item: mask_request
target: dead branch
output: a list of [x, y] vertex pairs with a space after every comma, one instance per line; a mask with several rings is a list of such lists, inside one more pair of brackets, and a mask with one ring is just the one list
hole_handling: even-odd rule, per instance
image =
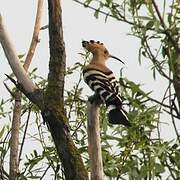
[[87, 122], [88, 140], [88, 149], [90, 161], [91, 179], [92, 180], [103, 180], [103, 166], [101, 148], [100, 130], [99, 119], [99, 107], [100, 105], [96, 103], [92, 103], [92, 105], [88, 100], [87, 106], [88, 124]]

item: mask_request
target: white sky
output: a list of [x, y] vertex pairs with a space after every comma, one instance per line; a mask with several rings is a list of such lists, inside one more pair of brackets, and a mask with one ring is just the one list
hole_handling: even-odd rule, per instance
[[[65, 0], [63, 3], [63, 24], [67, 57], [67, 66], [72, 65], [77, 62], [83, 60], [78, 53], [82, 50], [80, 41], [93, 39], [102, 41], [108, 48], [111, 53], [112, 54], [122, 59], [126, 63], [125, 68], [124, 75], [130, 80], [143, 84], [143, 89], [149, 91], [153, 90], [153, 97], [162, 99], [163, 93], [163, 89], [166, 89], [167, 85], [165, 81], [158, 77], [156, 81], [153, 80], [150, 68], [150, 63], [144, 61], [140, 67], [138, 63], [138, 51], [139, 43], [136, 38], [127, 35], [130, 31], [130, 27], [124, 23], [117, 22], [116, 20], [110, 19], [105, 24], [102, 16], [98, 19], [94, 19], [92, 11], [84, 8], [78, 4], [70, 0]], [[1, 12], [7, 27], [17, 50], [18, 54], [23, 54], [27, 52], [31, 40], [36, 8], [36, 0], [0, 0], [0, 12]], [[31, 68], [38, 67], [38, 73], [47, 78], [49, 56], [48, 41], [48, 32], [46, 30], [41, 32], [40, 36], [40, 40]], [[7, 93], [3, 85], [3, 80], [5, 77], [4, 73], [11, 73], [10, 69], [1, 47], [0, 48], [0, 57], [1, 61], [0, 72], [1, 70], [0, 80], [1, 97], [5, 97]], [[174, 136], [174, 132], [171, 127], [171, 123], [162, 125], [163, 136], [167, 139], [172, 139]], [[122, 66], [118, 61], [113, 60], [109, 60], [108, 64], [118, 78], [119, 75], [119, 71]], [[47, 5], [45, 0], [43, 20], [42, 26], [48, 24], [47, 13]], [[66, 82], [66, 87], [70, 86], [74, 83], [76, 83], [76, 77], [70, 81]], [[162, 116], [164, 117], [168, 123], [166, 116]], [[87, 87], [84, 83], [84, 88], [88, 88]]]

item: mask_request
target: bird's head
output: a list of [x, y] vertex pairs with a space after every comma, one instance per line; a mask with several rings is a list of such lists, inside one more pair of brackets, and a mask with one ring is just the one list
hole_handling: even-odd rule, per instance
[[89, 40], [91, 41], [82, 41], [82, 45], [85, 49], [93, 54], [93, 56], [103, 57], [101, 58], [106, 59], [110, 58], [110, 57], [115, 59], [118, 60], [124, 64], [124, 62], [118, 58], [110, 54], [109, 52], [104, 45], [104, 44], [99, 41], [95, 42], [94, 40]]

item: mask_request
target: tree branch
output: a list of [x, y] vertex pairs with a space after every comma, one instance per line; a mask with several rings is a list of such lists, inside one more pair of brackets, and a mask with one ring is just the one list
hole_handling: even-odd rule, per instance
[[36, 17], [34, 29], [33, 35], [30, 47], [27, 54], [25, 61], [23, 66], [26, 71], [27, 71], [31, 63], [32, 59], [33, 56], [38, 42], [39, 42], [39, 38], [38, 38], [40, 30], [41, 23], [41, 19], [43, 10], [43, 1], [45, 0], [38, 0], [38, 5], [37, 5], [38, 7], [37, 8]]
[[9, 179], [12, 180], [18, 180], [19, 169], [18, 166], [18, 154], [19, 136], [19, 132], [21, 116], [21, 97], [22, 95], [20, 91], [16, 91], [15, 94], [15, 103], [13, 113], [12, 127], [11, 131], [10, 146], [10, 159], [9, 163], [10, 167], [9, 172]]
[[28, 113], [28, 114], [25, 126], [24, 133], [23, 135], [21, 144], [18, 157], [18, 166], [20, 164], [22, 152], [23, 152], [24, 143], [26, 138], [26, 135], [29, 123], [30, 120], [31, 108], [29, 108]]
[[161, 16], [160, 12], [156, 3], [155, 0], [152, 0], [152, 3], [157, 14], [161, 24], [164, 29], [165, 33], [175, 49], [178, 54], [180, 54], [180, 48], [178, 47], [178, 43], [175, 42], [175, 41], [169, 32], [166, 26], [162, 17]]
[[99, 9], [94, 8], [94, 7], [87, 5], [82, 2], [78, 0], [72, 0], [78, 3], [79, 4], [84, 5], [82, 6], [87, 7], [92, 10], [97, 11], [102, 14], [106, 16], [107, 17], [116, 18], [118, 21], [120, 21], [125, 22], [131, 25], [134, 25], [134, 22], [132, 22], [126, 19], [125, 16], [121, 15], [123, 14], [118, 13], [119, 17], [116, 16], [116, 17], [115, 16], [111, 14], [106, 12]]
[[87, 110], [88, 120], [87, 124], [88, 138], [88, 149], [90, 161], [91, 176], [91, 180], [103, 180], [103, 166], [101, 148], [101, 141], [100, 134], [99, 115], [99, 107], [100, 105], [96, 103], [92, 103], [92, 105], [88, 100], [87, 106]]
[[29, 93], [29, 92], [25, 90], [23, 86], [17, 82], [12, 78], [8, 75], [6, 73], [7, 78], [15, 85], [17, 89], [24, 93], [24, 94], [29, 100], [35, 104], [42, 110], [44, 109], [44, 91], [40, 89], [36, 89], [31, 93]]
[[[13, 180], [19, 179], [18, 178], [19, 164], [24, 140], [25, 140], [25, 133], [24, 135], [22, 144], [20, 150], [20, 152], [18, 152], [19, 142], [19, 133], [21, 117], [21, 112], [22, 108], [21, 101], [22, 93], [18, 90], [14, 93], [15, 101], [13, 114], [12, 125], [10, 149], [10, 158], [9, 165], [10, 163], [9, 174], [10, 174], [9, 178]], [[24, 66], [25, 71], [27, 71], [29, 67], [33, 57], [38, 40], [39, 31], [40, 31], [41, 18], [42, 14], [43, 0], [38, 0], [38, 6], [36, 16], [36, 18], [32, 40], [27, 56], [23, 68]], [[27, 125], [29, 121], [29, 119], [28, 118]], [[19, 158], [18, 156], [19, 153]]]
[[13, 72], [17, 78], [19, 83], [23, 86], [26, 91], [30, 93], [34, 92], [36, 89], [36, 87], [27, 75], [25, 70], [23, 69], [22, 65], [21, 65], [17, 54], [15, 48], [12, 43], [11, 44], [10, 38], [6, 29], [5, 28], [1, 14], [0, 15], [0, 41], [3, 48], [8, 61], [11, 67]]

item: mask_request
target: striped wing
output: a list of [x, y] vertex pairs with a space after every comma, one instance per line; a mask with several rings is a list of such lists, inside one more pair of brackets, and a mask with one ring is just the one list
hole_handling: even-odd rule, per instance
[[104, 72], [97, 69], [91, 68], [83, 70], [84, 80], [93, 91], [99, 95], [100, 95], [101, 99], [106, 102], [107, 105], [114, 104], [120, 106], [122, 105], [120, 97], [118, 95], [119, 87], [118, 83], [115, 78], [112, 72], [113, 71]]

